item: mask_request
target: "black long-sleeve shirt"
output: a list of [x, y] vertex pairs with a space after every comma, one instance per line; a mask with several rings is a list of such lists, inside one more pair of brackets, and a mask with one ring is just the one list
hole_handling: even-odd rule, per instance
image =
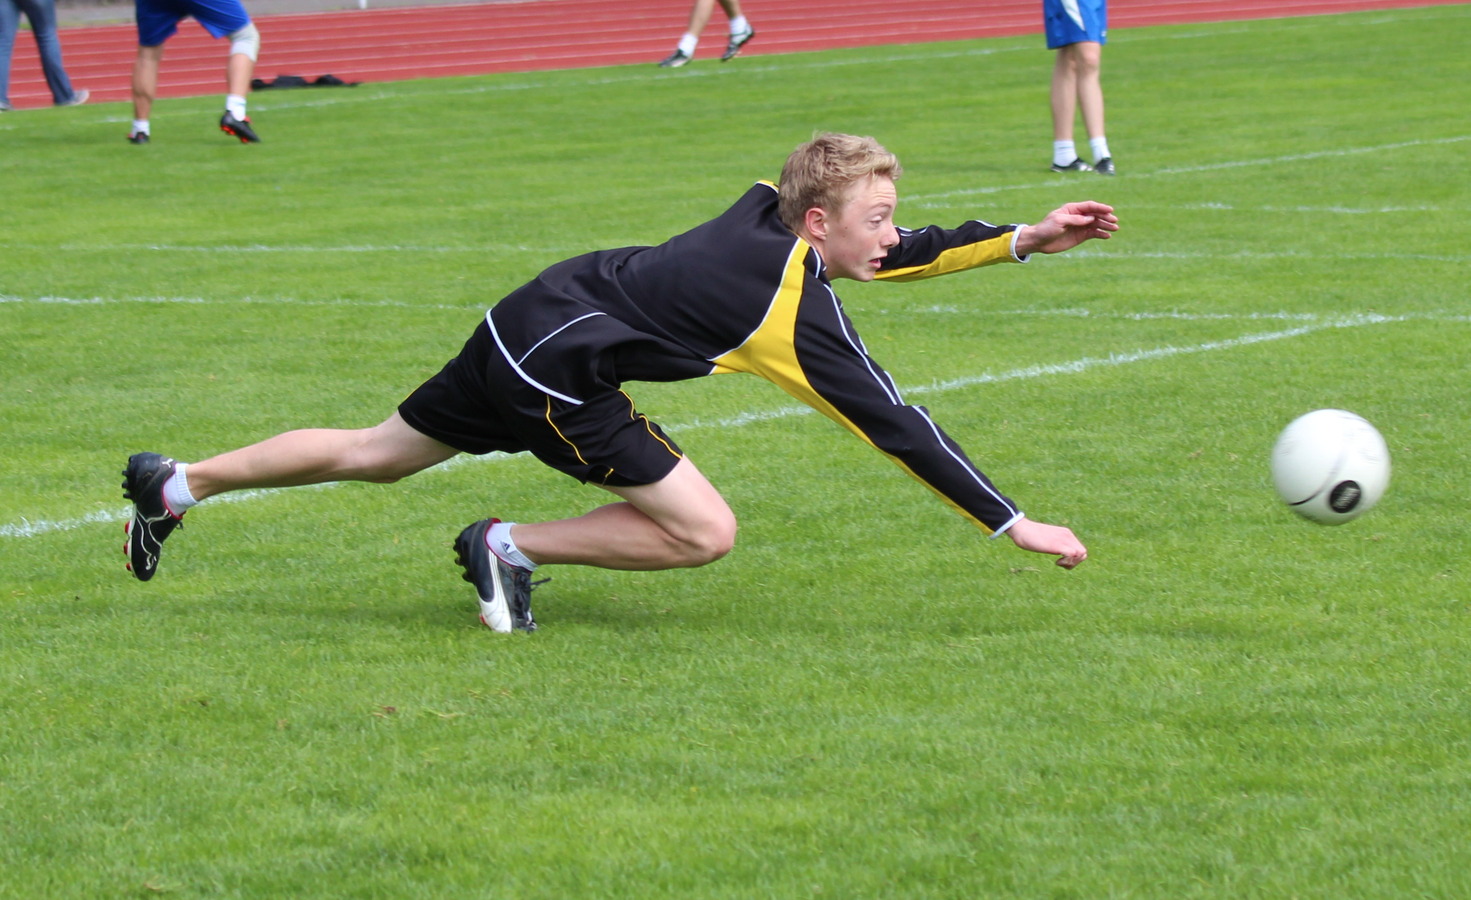
[[[1001, 493], [921, 407], [905, 405], [892, 378], [868, 354], [832, 287], [819, 252], [779, 221], [775, 185], [760, 181], [722, 215], [654, 247], [635, 247], [591, 253], [556, 264], [493, 307], [486, 316], [500, 350], [525, 381], [554, 398], [572, 404], [628, 381], [674, 381], [723, 372], [745, 372], [764, 377], [874, 446], [987, 532], [1001, 532], [1022, 515], [1013, 502]], [[955, 228], [898, 229], [900, 240], [883, 261], [877, 279], [912, 280], [1016, 259], [1013, 249], [1015, 227], [972, 221]]]

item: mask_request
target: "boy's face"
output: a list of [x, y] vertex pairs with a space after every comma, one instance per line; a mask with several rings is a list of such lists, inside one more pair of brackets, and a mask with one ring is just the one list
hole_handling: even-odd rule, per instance
[[886, 176], [874, 176], [855, 183], [850, 187], [844, 205], [827, 219], [827, 232], [821, 250], [831, 278], [846, 278], [864, 282], [873, 280], [884, 257], [900, 241], [892, 219], [897, 205], [897, 193], [894, 181]]

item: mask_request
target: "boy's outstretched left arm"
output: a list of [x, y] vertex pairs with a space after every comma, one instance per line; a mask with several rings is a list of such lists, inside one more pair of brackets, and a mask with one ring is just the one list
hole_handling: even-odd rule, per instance
[[1051, 212], [1035, 225], [1021, 226], [1015, 240], [1014, 251], [1019, 258], [1035, 252], [1050, 254], [1066, 251], [1090, 239], [1107, 239], [1119, 228], [1118, 219], [1111, 206], [1094, 201], [1083, 201], [1067, 204]]

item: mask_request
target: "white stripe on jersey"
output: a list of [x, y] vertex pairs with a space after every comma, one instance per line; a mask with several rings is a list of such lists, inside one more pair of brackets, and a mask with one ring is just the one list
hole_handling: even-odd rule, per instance
[[[583, 405], [582, 401], [558, 392], [540, 383], [531, 377], [522, 369], [518, 361], [513, 359], [498, 333], [490, 311], [486, 312], [486, 320], [492, 335], [500, 352], [520, 378], [528, 384], [540, 391], [553, 397], [578, 406]], [[602, 313], [595, 313], [591, 315], [605, 315]], [[545, 338], [535, 346], [545, 342]]]
[[967, 473], [975, 482], [1001, 505], [1012, 512], [1013, 517], [995, 533], [1000, 534], [1015, 521], [1020, 512], [1001, 495], [988, 485], [978, 471], [944, 441], [944, 436], [938, 427], [929, 416], [926, 411], [918, 407], [910, 407], [928, 424], [935, 436], [937, 442]]
[[842, 311], [841, 304], [829, 283], [823, 283], [833, 303], [834, 312], [841, 327], [844, 337], [857, 355], [862, 359], [871, 376], [888, 397], [891, 403], [903, 406], [904, 402], [894, 382], [887, 372], [883, 373], [885, 377], [881, 377], [875, 370], [873, 364], [860, 339], [853, 333], [848, 330], [846, 318]]

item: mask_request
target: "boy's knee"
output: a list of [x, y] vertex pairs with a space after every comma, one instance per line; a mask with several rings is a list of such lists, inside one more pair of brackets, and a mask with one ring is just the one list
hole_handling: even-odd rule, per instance
[[729, 517], [724, 520], [714, 524], [702, 536], [700, 547], [702, 558], [701, 565], [714, 562], [729, 554], [734, 546], [737, 527], [734, 517]]
[[680, 553], [683, 558], [683, 566], [696, 567], [712, 563], [726, 556], [734, 548], [737, 526], [735, 518], [729, 515], [710, 519], [697, 528], [679, 538]]
[[666, 538], [666, 556], [668, 568], [693, 568], [697, 566], [707, 566], [729, 553], [736, 544], [736, 518], [728, 513], [724, 515], [713, 515], [696, 522], [685, 522], [676, 528], [666, 525], [662, 527]]

